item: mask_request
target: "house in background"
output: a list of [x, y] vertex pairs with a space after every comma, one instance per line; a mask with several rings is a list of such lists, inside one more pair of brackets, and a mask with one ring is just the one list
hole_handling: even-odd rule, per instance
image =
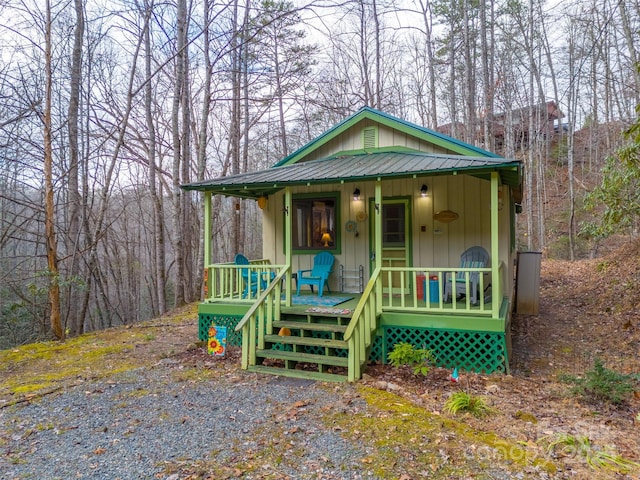
[[[521, 164], [373, 109], [364, 108], [268, 169], [184, 185], [183, 189], [203, 191], [205, 207], [205, 251], [207, 295], [199, 307], [199, 337], [205, 341], [210, 324], [228, 327], [228, 345], [242, 344], [242, 367], [248, 370], [323, 380], [358, 380], [369, 361], [385, 362], [395, 345], [404, 341], [433, 351], [440, 366], [484, 373], [509, 371], [509, 331], [514, 292], [515, 216], [522, 190]], [[243, 265], [210, 263], [211, 209], [214, 194], [258, 201], [263, 213], [263, 257]], [[330, 252], [335, 261], [322, 298], [306, 286], [296, 296], [296, 281], [304, 270], [311, 270], [318, 252]], [[472, 246], [486, 251], [489, 262], [461, 262], [461, 255]]]
[[[566, 124], [558, 123], [565, 116], [554, 101], [542, 103], [495, 114], [489, 123], [490, 133], [494, 137], [495, 147], [498, 152], [503, 152], [509, 138], [515, 149], [529, 147], [531, 134], [530, 130], [533, 128], [533, 136], [538, 136], [550, 143], [555, 134], [566, 131]], [[446, 135], [456, 134], [461, 135], [466, 132], [465, 123], [455, 122], [438, 126], [437, 131]], [[483, 130], [484, 118], [477, 118], [477, 124], [472, 128], [473, 135], [478, 143], [483, 143]]]
[[[499, 113], [494, 116], [493, 121], [492, 132], [496, 140], [496, 149], [500, 150], [504, 147], [507, 135], [509, 129], [515, 148], [528, 148], [532, 136], [540, 136], [548, 142], [552, 140], [557, 129], [563, 127], [559, 123], [557, 126], [555, 122], [561, 120], [564, 116], [555, 102], [549, 101], [540, 104], [513, 110], [507, 113]], [[533, 135], [530, 133], [531, 126], [533, 126]]]

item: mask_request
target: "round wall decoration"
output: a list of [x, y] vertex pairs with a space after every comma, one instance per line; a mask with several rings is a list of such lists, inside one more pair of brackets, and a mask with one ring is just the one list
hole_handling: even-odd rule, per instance
[[366, 220], [367, 219], [367, 215], [365, 211], [363, 210], [356, 213], [356, 220], [360, 222], [362, 222]]
[[349, 220], [351, 221], [347, 221], [345, 225], [345, 230], [350, 233], [352, 233], [356, 231], [357, 229], [357, 225], [355, 221]]

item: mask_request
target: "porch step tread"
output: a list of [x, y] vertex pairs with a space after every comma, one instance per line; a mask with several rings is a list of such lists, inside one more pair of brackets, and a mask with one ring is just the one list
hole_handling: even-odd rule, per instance
[[316, 338], [310, 337], [288, 336], [280, 336], [276, 334], [264, 335], [264, 341], [272, 343], [279, 343], [297, 345], [314, 346], [332, 348], [347, 348], [348, 344], [346, 341], [340, 340]]
[[347, 325], [340, 325], [324, 323], [308, 322], [303, 320], [299, 321], [285, 320], [287, 321], [274, 321], [272, 326], [279, 328], [299, 329], [312, 331], [335, 332], [343, 333], [347, 330]]
[[323, 309], [319, 308], [309, 307], [310, 308], [292, 306], [294, 307], [282, 307], [281, 311], [283, 314], [306, 315], [321, 317], [326, 317], [339, 319], [340, 318], [351, 318], [354, 312], [350, 309], [344, 309], [328, 307]]
[[331, 382], [347, 382], [347, 376], [335, 374], [301, 370], [289, 369], [259, 365], [250, 366], [246, 369], [252, 372], [266, 374], [313, 380]]
[[260, 358], [267, 358], [285, 360], [291, 360], [300, 362], [313, 363], [327, 365], [347, 367], [348, 365], [348, 358], [344, 357], [329, 356], [323, 355], [298, 352], [294, 352], [275, 350], [265, 349], [256, 351], [256, 356]]

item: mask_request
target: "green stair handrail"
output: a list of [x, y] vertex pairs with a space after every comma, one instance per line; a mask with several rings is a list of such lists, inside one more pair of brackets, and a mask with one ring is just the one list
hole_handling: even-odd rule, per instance
[[247, 369], [251, 365], [256, 365], [256, 348], [264, 349], [264, 336], [266, 331], [271, 331], [273, 320], [280, 320], [280, 315], [282, 288], [282, 281], [291, 269], [291, 265], [287, 264], [282, 268], [264, 291], [259, 296], [236, 326], [235, 331], [242, 331], [242, 350], [241, 365], [243, 369]]
[[378, 285], [381, 270], [378, 266], [373, 272], [358, 304], [354, 310], [351, 320], [343, 336], [344, 340], [348, 342], [348, 381], [352, 382], [358, 380], [361, 376], [361, 369], [367, 358], [367, 350], [373, 341], [373, 333], [377, 328], [377, 320], [381, 312], [381, 308], [378, 301]]

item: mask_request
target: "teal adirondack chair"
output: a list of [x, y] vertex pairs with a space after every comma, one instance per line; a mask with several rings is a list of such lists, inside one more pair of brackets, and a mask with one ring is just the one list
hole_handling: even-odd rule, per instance
[[[473, 246], [463, 252], [460, 258], [460, 268], [484, 268], [488, 266], [489, 260], [489, 254], [483, 247], [477, 246]], [[455, 297], [466, 294], [466, 272], [457, 272], [453, 282], [449, 275], [445, 283], [444, 301], [449, 301], [455, 289]], [[469, 275], [469, 280], [471, 300], [471, 304], [476, 305], [479, 303], [479, 293], [478, 289], [481, 272], [471, 272]]]
[[313, 286], [318, 286], [318, 296], [322, 297], [325, 284], [328, 290], [330, 291], [327, 281], [332, 270], [334, 262], [334, 256], [328, 252], [319, 252], [314, 258], [313, 268], [310, 270], [299, 270], [297, 274], [297, 295], [300, 295], [300, 289], [301, 285], [309, 285], [313, 293]]
[[[250, 291], [252, 297], [257, 297], [258, 284], [263, 291], [267, 287], [267, 282], [256, 272], [250, 272], [248, 268], [242, 268], [240, 271], [244, 285], [244, 289], [242, 294], [242, 298], [247, 298]], [[237, 265], [250, 265], [249, 261], [243, 254], [236, 254], [234, 258], [234, 263]]]

